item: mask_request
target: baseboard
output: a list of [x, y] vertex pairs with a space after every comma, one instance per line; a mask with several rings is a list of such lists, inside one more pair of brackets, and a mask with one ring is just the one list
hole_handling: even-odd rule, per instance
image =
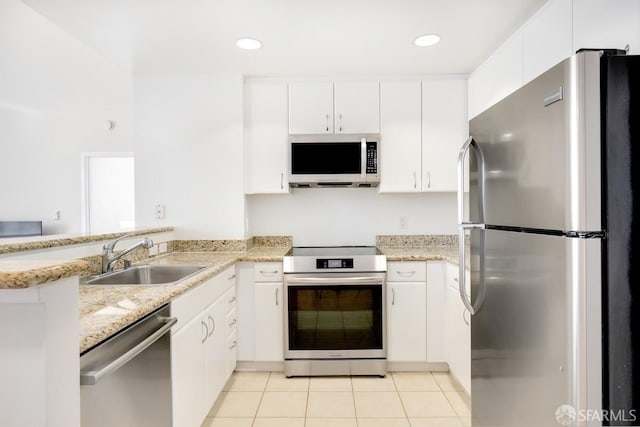
[[448, 363], [444, 362], [399, 362], [387, 361], [387, 367], [389, 372], [449, 372], [449, 367]]
[[[391, 362], [387, 361], [387, 368], [389, 372], [410, 372], [414, 371], [419, 372], [449, 372], [449, 365], [445, 362]], [[284, 361], [237, 361], [235, 370], [239, 372], [265, 371], [282, 372], [284, 371]]]
[[277, 372], [284, 372], [284, 361], [281, 362], [277, 361], [237, 361], [235, 371], [242, 372], [264, 371]]

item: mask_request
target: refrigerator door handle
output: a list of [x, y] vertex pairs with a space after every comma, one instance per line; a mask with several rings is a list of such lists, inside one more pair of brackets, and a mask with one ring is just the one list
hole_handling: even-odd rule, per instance
[[[475, 315], [479, 309], [484, 299], [485, 290], [484, 277], [484, 218], [485, 208], [484, 204], [485, 170], [484, 156], [480, 147], [470, 135], [461, 148], [458, 157], [457, 171], [458, 173], [458, 214], [459, 236], [459, 291], [462, 302], [471, 315]], [[480, 230], [479, 260], [480, 268], [480, 283], [478, 296], [474, 304], [467, 295], [466, 288], [466, 257], [465, 230]], [[466, 155], [472, 147], [478, 166], [478, 223], [464, 222], [465, 205], [464, 207], [465, 161]]]
[[[485, 236], [483, 224], [465, 224], [459, 228], [459, 276], [458, 285], [460, 297], [465, 307], [471, 315], [475, 315], [481, 307], [484, 300], [486, 288], [485, 285], [485, 251], [484, 244]], [[476, 300], [472, 303], [466, 291], [466, 267], [465, 260], [466, 256], [465, 233], [465, 229], [475, 229], [480, 230], [479, 249], [479, 279], [478, 294]]]

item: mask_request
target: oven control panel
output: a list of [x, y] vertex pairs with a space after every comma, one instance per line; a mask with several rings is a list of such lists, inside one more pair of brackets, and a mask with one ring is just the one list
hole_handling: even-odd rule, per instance
[[353, 258], [329, 259], [325, 259], [318, 258], [316, 261], [316, 269], [336, 269], [338, 268], [353, 269], [354, 265], [354, 261]]

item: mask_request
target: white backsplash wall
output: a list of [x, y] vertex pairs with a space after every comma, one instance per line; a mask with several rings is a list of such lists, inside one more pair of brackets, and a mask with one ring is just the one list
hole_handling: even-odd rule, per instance
[[[134, 82], [136, 181], [136, 225], [144, 227], [174, 226], [177, 239], [244, 239], [245, 204], [243, 186], [243, 146], [242, 142], [243, 120], [243, 81], [241, 75], [225, 74], [187, 74], [181, 75], [160, 74], [156, 75], [136, 75]], [[155, 218], [155, 204], [164, 206], [163, 218]]]
[[[379, 194], [376, 189], [353, 189], [349, 188], [329, 189], [293, 189], [289, 195], [247, 195], [249, 235], [291, 235], [295, 246], [342, 245], [375, 245], [375, 236], [389, 234], [453, 234], [457, 232], [456, 203], [456, 193]], [[401, 223], [406, 221], [406, 228], [402, 228]]]

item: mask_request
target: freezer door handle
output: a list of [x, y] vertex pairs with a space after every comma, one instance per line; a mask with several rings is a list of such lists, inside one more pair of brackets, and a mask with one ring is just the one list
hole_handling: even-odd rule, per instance
[[481, 148], [471, 135], [465, 142], [459, 151], [457, 168], [458, 180], [458, 189], [457, 193], [458, 199], [458, 224], [461, 225], [465, 224], [464, 219], [464, 214], [465, 210], [464, 203], [465, 165], [465, 159], [468, 152], [472, 147], [478, 166], [478, 216], [479, 214], [478, 223], [484, 223], [485, 210], [484, 201], [485, 175], [485, 166], [484, 157]]

